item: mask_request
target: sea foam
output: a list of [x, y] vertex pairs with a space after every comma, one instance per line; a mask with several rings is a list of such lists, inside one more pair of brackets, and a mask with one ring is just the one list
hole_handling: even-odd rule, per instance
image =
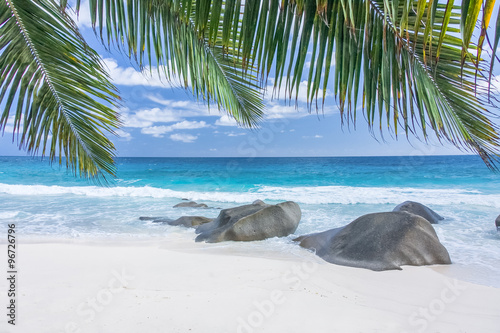
[[258, 199], [272, 201], [282, 201], [289, 200], [305, 204], [398, 204], [407, 200], [411, 200], [438, 205], [469, 205], [486, 206], [500, 208], [500, 195], [462, 189], [427, 189], [404, 187], [363, 187], [341, 186], [287, 187], [265, 186], [255, 188], [245, 192], [219, 191], [183, 191], [146, 186], [140, 187], [124, 187], [70, 186], [20, 185], [0, 184], [0, 194], [27, 196], [68, 195], [94, 197], [129, 197], [162, 198], [187, 198], [191, 200], [206, 201], [225, 203], [248, 203]]

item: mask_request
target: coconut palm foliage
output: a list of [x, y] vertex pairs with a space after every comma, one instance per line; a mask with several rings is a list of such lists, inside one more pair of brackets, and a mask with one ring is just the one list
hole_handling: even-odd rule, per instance
[[3, 107], [0, 119], [0, 130], [4, 131], [8, 120], [13, 121], [14, 134], [19, 146], [34, 154], [38, 153], [47, 154], [52, 161], [59, 155], [59, 163], [64, 163], [80, 176], [101, 179], [104, 174], [113, 174], [113, 143], [105, 136], [113, 133], [119, 124], [117, 114], [108, 105], [116, 103], [118, 97], [115, 90], [101, 64], [99, 56], [88, 46], [79, 34], [74, 22], [59, 10], [58, 4], [51, 1], [6, 0], [0, 2], [0, 72], [1, 78], [0, 89], [0, 101]]
[[[19, 146], [34, 154], [49, 154], [51, 161], [57, 157], [79, 175], [99, 180], [106, 180], [105, 174], [114, 174], [114, 146], [106, 135], [112, 134], [119, 124], [118, 115], [113, 109], [117, 104], [118, 95], [101, 63], [99, 55], [86, 44], [73, 21], [67, 14], [66, 3], [49, 0], [2, 0], [0, 4], [0, 61], [1, 83], [0, 102], [4, 107], [0, 120], [0, 130], [4, 131], [8, 123], [14, 123], [14, 136]], [[156, 56], [158, 67], [169, 80], [174, 74], [199, 97], [225, 110], [241, 124], [247, 126], [254, 126], [262, 115], [263, 106], [259, 88], [251, 75], [241, 76], [241, 65], [220, 48], [210, 47], [200, 36], [192, 24], [179, 20], [178, 12], [167, 6], [152, 6], [153, 2], [130, 2], [130, 7], [125, 7], [122, 1], [106, 3], [109, 9], [114, 4], [127, 11], [128, 16], [112, 16], [113, 24], [109, 17], [107, 27], [121, 28], [126, 26], [126, 35], [114, 34], [129, 46], [129, 55], [139, 60], [141, 67], [143, 57], [147, 54], [149, 65], [154, 61], [151, 57]], [[102, 4], [91, 3], [93, 10], [102, 10]]]
[[[213, 21], [209, 28], [201, 24], [196, 14], [210, 11], [210, 3], [162, 0], [143, 1], [139, 0], [124, 1], [120, 0], [89, 0], [92, 24], [105, 44], [118, 46], [131, 57], [135, 58], [141, 67], [146, 66], [151, 70], [153, 62], [158, 72], [169, 80], [178, 78], [186, 89], [191, 89], [196, 97], [216, 104], [219, 109], [226, 110], [241, 126], [254, 127], [262, 117], [263, 104], [259, 86], [254, 75], [242, 75], [243, 65], [240, 58], [233, 56], [233, 52], [226, 50], [218, 43], [211, 43], [210, 34], [216, 34], [219, 28], [217, 21]], [[81, 0], [77, 0], [76, 7], [78, 12], [81, 5]], [[246, 69], [251, 69], [247, 64]], [[204, 9], [203, 5], [209, 5]]]
[[[254, 126], [262, 115], [260, 88], [266, 85], [267, 77], [274, 76], [275, 89], [283, 89], [289, 99], [297, 93], [303, 77], [307, 78], [307, 93], [309, 106], [323, 104], [328, 90], [334, 91], [344, 122], [355, 122], [360, 112], [372, 127], [387, 127], [397, 135], [402, 130], [407, 136], [413, 134], [427, 138], [429, 131], [459, 147], [477, 152], [491, 168], [498, 157], [499, 139], [498, 128], [490, 119], [487, 95], [481, 81], [487, 81], [488, 64], [483, 59], [487, 27], [492, 16], [494, 0], [475, 1], [401, 0], [251, 0], [89, 0], [92, 23], [105, 45], [116, 46], [143, 66], [156, 69], [168, 79], [177, 78], [197, 96], [225, 110], [243, 125]], [[99, 168], [110, 173], [111, 156], [101, 166], [95, 156], [111, 155], [112, 145], [102, 137], [103, 131], [113, 129], [116, 124], [115, 115], [104, 106], [91, 103], [88, 99], [91, 94], [111, 104], [116, 96], [94, 53], [84, 43], [70, 19], [65, 14], [67, 0], [61, 0], [59, 13], [51, 0], [3, 0], [1, 8], [2, 84], [9, 101], [18, 95], [15, 117], [22, 144], [34, 151], [52, 135], [51, 157], [58, 144], [77, 170], [87, 170], [91, 159], [96, 166], [88, 175], [94, 175]], [[61, 124], [70, 115], [80, 120], [63, 130], [47, 124]], [[498, 43], [500, 27], [497, 20], [497, 33], [493, 39], [494, 51]], [[475, 47], [473, 43], [475, 27], [481, 32]], [[6, 108], [0, 126], [4, 127], [10, 108]], [[91, 148], [74, 148], [86, 141]], [[100, 148], [103, 155], [90, 153]], [[22, 61], [17, 48], [24, 51]]]
[[[494, 1], [481, 1], [465, 0], [461, 2], [430, 0], [307, 0], [249, 1], [231, 0], [223, 1], [198, 0], [195, 5], [188, 1], [175, 2], [211, 43], [237, 53], [242, 63], [257, 68], [262, 78], [273, 75], [276, 89], [284, 89], [289, 98], [298, 93], [302, 78], [307, 76], [307, 94], [309, 103], [324, 101], [328, 88], [334, 91], [344, 121], [355, 122], [360, 110], [372, 128], [377, 125], [381, 129], [386, 126], [397, 134], [402, 129], [407, 136], [412, 133], [427, 138], [430, 131], [459, 147], [478, 153], [489, 167], [493, 167], [498, 157], [499, 140], [498, 127], [489, 119], [493, 116], [487, 108], [486, 90], [481, 88], [487, 76], [486, 64], [481, 58], [485, 34], [493, 9]], [[472, 43], [476, 22], [481, 32], [477, 48]]]

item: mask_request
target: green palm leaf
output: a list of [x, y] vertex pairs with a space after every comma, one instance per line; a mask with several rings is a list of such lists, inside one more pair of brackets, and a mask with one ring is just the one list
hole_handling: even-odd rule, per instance
[[0, 103], [4, 103], [4, 109], [0, 118], [0, 130], [4, 130], [10, 116], [14, 123], [14, 136], [19, 146], [34, 154], [48, 154], [52, 161], [59, 155], [59, 164], [64, 162], [76, 174], [99, 181], [105, 180], [106, 174], [114, 174], [113, 156], [114, 146], [104, 134], [111, 134], [119, 124], [116, 112], [104, 104], [112, 105], [117, 99], [116, 91], [103, 68], [98, 56], [82, 39], [74, 23], [60, 8], [58, 4], [50, 0], [7, 0], [0, 3], [0, 68], [1, 82]]
[[[239, 25], [228, 25], [224, 19], [222, 30], [224, 36], [239, 36], [234, 52], [242, 59], [252, 59], [259, 72], [266, 76], [274, 70], [276, 89], [280, 88], [283, 75], [288, 98], [298, 91], [303, 76], [307, 75], [307, 92], [309, 104], [318, 98], [319, 92], [324, 89], [321, 98], [324, 102], [327, 88], [333, 89], [339, 104], [343, 120], [356, 121], [357, 101], [362, 100], [362, 109], [371, 127], [378, 124], [381, 130], [384, 125], [398, 134], [398, 127], [402, 127], [406, 135], [422, 133], [425, 140], [431, 129], [440, 140], [446, 140], [460, 148], [478, 153], [489, 167], [494, 168], [499, 156], [500, 139], [497, 126], [491, 121], [485, 90], [481, 88], [487, 70], [485, 62], [470, 52], [473, 32], [480, 11], [481, 1], [462, 1], [462, 17], [460, 13], [461, 7], [453, 5], [453, 1], [423, 0], [388, 1], [384, 0], [294, 0], [283, 0], [278, 10], [261, 2], [245, 3], [239, 20], [254, 23], [253, 29]], [[482, 22], [489, 23], [493, 1], [487, 0]], [[311, 65], [308, 74], [303, 72], [305, 62], [309, 60], [307, 51], [312, 51]], [[229, 39], [224, 46], [231, 48]], [[333, 66], [332, 55], [336, 59]], [[290, 40], [291, 48], [286, 47]]]
[[[130, 0], [125, 3], [121, 0], [89, 0], [92, 23], [107, 45], [114, 44], [128, 51], [129, 56], [136, 58], [140, 66], [155, 65], [167, 79], [179, 78], [185, 88], [191, 89], [195, 96], [208, 102], [208, 106], [214, 102], [220, 110], [224, 110], [242, 126], [252, 127], [257, 125], [263, 114], [262, 93], [255, 75], [251, 73], [243, 74], [246, 60], [233, 52], [230, 46], [222, 42], [222, 28], [219, 24], [220, 15], [228, 13], [222, 10], [222, 1], [215, 1], [212, 5], [207, 1], [139, 0]], [[77, 9], [81, 6], [78, 0]], [[215, 16], [216, 20], [208, 20]], [[234, 24], [230, 19], [229, 24]]]

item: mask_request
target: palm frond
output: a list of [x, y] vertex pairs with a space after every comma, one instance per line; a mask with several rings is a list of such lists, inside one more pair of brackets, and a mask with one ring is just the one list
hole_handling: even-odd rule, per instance
[[[482, 1], [463, 1], [461, 6], [455, 6], [453, 0], [400, 0], [396, 1], [376, 0], [294, 0], [283, 0], [278, 5], [273, 2], [245, 2], [241, 9], [240, 22], [253, 22], [253, 30], [243, 24], [222, 23], [223, 36], [236, 36], [237, 42], [222, 38], [224, 45], [243, 60], [250, 59], [264, 77], [275, 71], [275, 89], [280, 89], [283, 75], [285, 79], [285, 88], [288, 99], [298, 92], [302, 77], [307, 76], [308, 104], [320, 98], [324, 103], [327, 89], [333, 89], [339, 105], [343, 121], [356, 122], [358, 101], [362, 101], [362, 110], [370, 126], [378, 124], [381, 130], [384, 124], [398, 135], [398, 127], [402, 127], [406, 135], [422, 133], [425, 139], [431, 129], [439, 139], [448, 141], [460, 148], [478, 153], [489, 167], [494, 168], [499, 156], [500, 139], [497, 126], [490, 120], [489, 105], [480, 81], [485, 81], [486, 63], [480, 59], [481, 41], [477, 48], [471, 42], [475, 24], [480, 12]], [[491, 0], [486, 0], [482, 21], [488, 24], [492, 9]], [[308, 73], [304, 72], [306, 60], [311, 62]], [[477, 49], [479, 53], [471, 54], [470, 49]], [[226, 15], [226, 6], [221, 10]]]
[[[123, 47], [142, 65], [155, 63], [165, 70], [165, 76], [178, 75], [186, 86], [191, 86], [195, 95], [215, 102], [243, 124], [253, 125], [261, 115], [259, 88], [270, 74], [275, 74], [275, 89], [280, 89], [283, 81], [287, 97], [298, 94], [303, 76], [307, 78], [307, 93], [309, 106], [320, 98], [324, 104], [327, 90], [332, 88], [338, 101], [343, 121], [356, 122], [359, 103], [370, 126], [386, 126], [397, 134], [400, 126], [407, 136], [422, 133], [425, 139], [432, 130], [439, 139], [448, 141], [460, 148], [478, 153], [492, 169], [499, 157], [500, 140], [497, 126], [490, 120], [489, 105], [481, 88], [487, 69], [481, 58], [482, 36], [476, 48], [472, 43], [474, 28], [483, 6], [483, 26], [489, 23], [494, 0], [467, 0], [456, 6], [455, 1], [423, 0], [285, 0], [281, 1], [201, 0], [153, 0], [147, 1], [89, 0], [94, 27], [108, 45], [114, 43]], [[305, 72], [305, 64], [310, 61], [309, 70]]]
[[[244, 60], [224, 47], [220, 37], [218, 20], [208, 21], [209, 17], [221, 17], [221, 7], [214, 6], [205, 1], [192, 1], [154, 0], [150, 1], [130, 0], [125, 3], [121, 0], [89, 0], [93, 27], [108, 46], [113, 44], [127, 51], [130, 57], [134, 57], [141, 67], [156, 64], [158, 68], [167, 79], [178, 78], [186, 88], [190, 89], [197, 98], [205, 100], [209, 105], [215, 103], [219, 109], [224, 110], [242, 126], [255, 127], [263, 114], [262, 93], [255, 75], [250, 74], [243, 76]], [[213, 1], [220, 5], [223, 1]], [[77, 11], [80, 5], [78, 1]]]
[[1, 82], [0, 103], [4, 103], [4, 109], [0, 118], [0, 130], [3, 132], [8, 121], [13, 119], [14, 127], [13, 141], [17, 136], [18, 146], [33, 154], [49, 155], [51, 161], [59, 157], [59, 164], [64, 162], [74, 173], [99, 181], [106, 180], [106, 174], [114, 176], [114, 145], [104, 134], [112, 134], [119, 123], [117, 115], [108, 105], [113, 105], [117, 98], [116, 92], [101, 64], [99, 57], [82, 39], [74, 22], [62, 11], [57, 3], [51, 0], [7, 0], [0, 3], [0, 68]]
[[492, 76], [494, 66], [496, 58], [496, 54], [499, 43], [500, 37], [500, 11], [498, 11], [497, 16], [496, 25], [494, 31], [495, 33], [493, 39], [492, 53], [492, 57], [490, 65], [489, 75], [488, 86], [488, 93], [489, 95], [490, 91]]

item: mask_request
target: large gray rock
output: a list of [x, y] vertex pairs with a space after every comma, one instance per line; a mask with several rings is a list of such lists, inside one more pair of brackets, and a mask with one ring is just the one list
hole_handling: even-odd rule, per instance
[[197, 236], [196, 241], [216, 242], [229, 241], [248, 241], [261, 240], [274, 237], [283, 237], [295, 232], [301, 219], [301, 211], [299, 206], [294, 202], [289, 201], [274, 205], [263, 204], [259, 202], [254, 204], [241, 206], [222, 210], [217, 218], [212, 222], [199, 226], [195, 232], [200, 234]]
[[496, 219], [495, 224], [497, 228], [497, 231], [500, 231], [500, 214]]
[[445, 219], [431, 209], [424, 205], [417, 202], [409, 201], [405, 201], [399, 205], [394, 208], [393, 212], [406, 212], [421, 216], [426, 219], [432, 224], [437, 224], [439, 221]]
[[377, 213], [364, 215], [344, 227], [330, 230], [320, 233], [303, 236], [296, 239], [302, 247], [315, 250], [317, 255], [330, 263], [347, 266], [365, 268], [377, 271], [396, 269], [401, 269], [401, 265], [411, 265], [416, 266], [436, 264], [452, 264], [447, 250], [439, 241], [434, 229], [429, 221], [417, 215], [404, 212], [388, 212], [386, 213]]
[[175, 208], [190, 207], [199, 208], [207, 208], [209, 207], [205, 204], [201, 203], [199, 204], [193, 201], [190, 201], [186, 202], [182, 202], [172, 207]]

